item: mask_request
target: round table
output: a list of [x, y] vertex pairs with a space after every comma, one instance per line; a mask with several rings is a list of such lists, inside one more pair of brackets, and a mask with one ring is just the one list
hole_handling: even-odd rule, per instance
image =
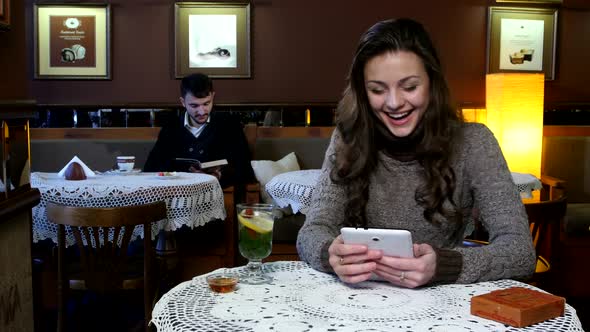
[[[312, 169], [310, 170], [302, 170], [283, 173], [274, 177], [266, 184], [265, 189], [274, 200], [278, 206], [283, 208], [290, 206], [294, 213], [300, 212], [305, 215], [309, 209], [314, 188], [321, 173], [321, 169]], [[530, 174], [512, 172], [511, 174], [514, 182], [522, 198], [532, 198], [532, 190], [538, 190], [543, 187], [539, 179]]]
[[532, 191], [534, 190], [538, 190], [542, 189], [542, 183], [538, 178], [531, 174], [512, 172], [511, 174], [514, 182], [518, 189], [520, 193], [522, 198], [533, 198]]
[[[199, 173], [179, 173], [175, 176], [161, 177], [154, 173], [118, 173], [102, 174], [79, 181], [70, 181], [58, 176], [57, 173], [43, 173], [37, 172], [31, 174], [31, 186], [39, 189], [41, 196], [41, 201], [33, 210], [33, 242], [45, 239], [51, 239], [57, 244], [57, 226], [47, 220], [46, 211], [46, 205], [48, 201], [71, 206], [92, 207], [112, 207], [144, 204], [159, 201], [165, 201], [167, 206], [167, 220], [162, 220], [152, 227], [152, 238], [156, 237], [160, 230], [172, 231], [185, 225], [191, 228], [203, 225], [213, 219], [226, 219], [222, 188], [215, 177]], [[66, 226], [66, 240], [68, 246], [75, 243], [75, 238]], [[133, 239], [139, 236], [143, 233], [143, 227], [135, 227]]]
[[[159, 332], [188, 331], [293, 331], [351, 332], [356, 331], [571, 331], [583, 331], [575, 310], [566, 304], [565, 315], [525, 328], [518, 329], [470, 314], [470, 300], [472, 296], [515, 286], [536, 289], [529, 285], [513, 280], [504, 280], [463, 285], [455, 284], [413, 289], [399, 288], [387, 283], [369, 281], [354, 285], [342, 283], [336, 276], [316, 271], [303, 262], [276, 262], [264, 264], [264, 268], [275, 280], [268, 285], [253, 285], [239, 284], [236, 291], [224, 294], [214, 293], [208, 288], [204, 275], [178, 285], [165, 294], [156, 304], [152, 313], [152, 322]], [[237, 271], [241, 268], [219, 269]]]
[[283, 173], [275, 176], [265, 185], [265, 189], [268, 193], [275, 201], [279, 207], [284, 207], [291, 206], [293, 213], [300, 212], [304, 214], [308, 211], [311, 201], [312, 193], [321, 172], [319, 169], [313, 169], [311, 170], [302, 170]]

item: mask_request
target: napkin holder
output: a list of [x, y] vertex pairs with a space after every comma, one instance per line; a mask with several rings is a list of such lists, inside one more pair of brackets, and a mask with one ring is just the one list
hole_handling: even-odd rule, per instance
[[79, 163], [75, 162], [71, 162], [67, 167], [64, 174], [66, 180], [85, 180], [87, 177], [82, 166]]

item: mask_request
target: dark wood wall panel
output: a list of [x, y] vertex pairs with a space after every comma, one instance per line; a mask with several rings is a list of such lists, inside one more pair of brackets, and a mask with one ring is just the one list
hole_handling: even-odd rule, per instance
[[13, 0], [10, 4], [11, 27], [9, 31], [0, 32], [0, 100], [24, 100], [29, 98], [27, 70], [28, 57], [25, 40], [26, 33], [25, 12], [25, 5], [23, 1]]
[[586, 5], [560, 11], [559, 22], [556, 69], [557, 73], [556, 80], [546, 83], [546, 100], [566, 103], [574, 101], [590, 101], [590, 84], [586, 83], [590, 80], [590, 44], [590, 1], [586, 0]]
[[[218, 101], [226, 103], [255, 102], [332, 102], [339, 100], [354, 49], [361, 33], [378, 20], [393, 17], [413, 17], [423, 22], [431, 33], [440, 53], [455, 100], [464, 104], [485, 105], [486, 7], [495, 3], [491, 0], [415, 0], [411, 1], [393, 0], [352, 1], [327, 0], [252, 0], [252, 79], [219, 79], [215, 81]], [[173, 78], [173, 0], [111, 0], [113, 12], [113, 81], [50, 81], [32, 80], [30, 98], [42, 103], [114, 104], [119, 103], [178, 103], [178, 80]], [[585, 0], [565, 0], [560, 11], [556, 81], [547, 83], [546, 102], [588, 102], [590, 94], [590, 86], [584, 82], [590, 75], [590, 67], [586, 61], [590, 56], [590, 46], [587, 40], [590, 30], [590, 4]], [[32, 0], [27, 0], [27, 20], [32, 21]], [[28, 47], [32, 46], [30, 30]]]

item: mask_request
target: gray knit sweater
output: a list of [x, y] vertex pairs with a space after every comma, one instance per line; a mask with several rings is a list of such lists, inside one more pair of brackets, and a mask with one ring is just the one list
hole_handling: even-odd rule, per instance
[[[367, 205], [367, 221], [369, 227], [403, 229], [410, 230], [414, 243], [428, 243], [437, 251], [437, 273], [431, 282], [449, 282], [466, 283], [507, 278], [526, 278], [534, 272], [536, 259], [528, 226], [527, 215], [498, 144], [492, 133], [483, 125], [470, 123], [463, 126], [463, 139], [451, 162], [456, 178], [455, 202], [460, 205], [464, 215], [463, 226], [448, 222], [438, 226], [427, 222], [423, 216], [424, 209], [415, 202], [415, 188], [424, 183], [422, 166], [416, 161], [400, 161], [380, 152], [378, 165], [370, 177], [369, 198]], [[304, 225], [298, 235], [297, 246], [300, 257], [314, 268], [322, 271], [333, 272], [328, 260], [328, 248], [343, 226], [346, 197], [345, 188], [332, 182], [329, 175], [333, 165], [329, 158], [341, 141], [339, 133], [335, 130], [323, 164], [322, 171], [312, 198], [311, 206]], [[473, 207], [479, 208], [479, 216], [489, 234], [490, 244], [482, 247], [470, 248], [461, 247], [465, 226], [471, 218]]]

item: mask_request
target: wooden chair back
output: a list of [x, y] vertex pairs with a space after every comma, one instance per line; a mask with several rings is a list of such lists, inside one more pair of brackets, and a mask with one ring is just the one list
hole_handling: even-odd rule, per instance
[[557, 249], [559, 241], [561, 222], [565, 216], [567, 208], [567, 199], [565, 195], [557, 199], [530, 203], [525, 204], [525, 209], [528, 216], [531, 233], [537, 256], [546, 257], [550, 262], [555, 262]]
[[[567, 196], [562, 196], [556, 199], [544, 201], [528, 202], [524, 205], [528, 218], [531, 234], [537, 257], [537, 264], [532, 279], [528, 282], [533, 285], [548, 290], [552, 290], [556, 282], [555, 267], [551, 268], [551, 264], [558, 263], [558, 250], [560, 238], [561, 222], [565, 216], [567, 208]], [[469, 247], [477, 247], [488, 244], [487, 240], [473, 239], [467, 239], [463, 241], [463, 245]]]
[[[125, 289], [144, 288], [144, 306], [146, 329], [151, 317], [153, 290], [151, 277], [153, 273], [152, 268], [153, 254], [151, 234], [151, 223], [167, 218], [166, 205], [163, 201], [144, 205], [107, 208], [92, 208], [67, 206], [51, 203], [47, 203], [47, 212], [48, 220], [58, 225], [58, 331], [63, 331], [65, 327], [65, 314], [67, 294], [70, 288], [81, 288], [95, 291], [103, 294]], [[129, 278], [128, 251], [133, 231], [137, 225], [143, 225], [143, 245], [144, 249], [143, 260], [143, 274], [138, 277]], [[74, 235], [79, 251], [81, 270], [80, 280], [71, 280], [73, 276], [67, 275], [65, 226], [69, 226]]]

